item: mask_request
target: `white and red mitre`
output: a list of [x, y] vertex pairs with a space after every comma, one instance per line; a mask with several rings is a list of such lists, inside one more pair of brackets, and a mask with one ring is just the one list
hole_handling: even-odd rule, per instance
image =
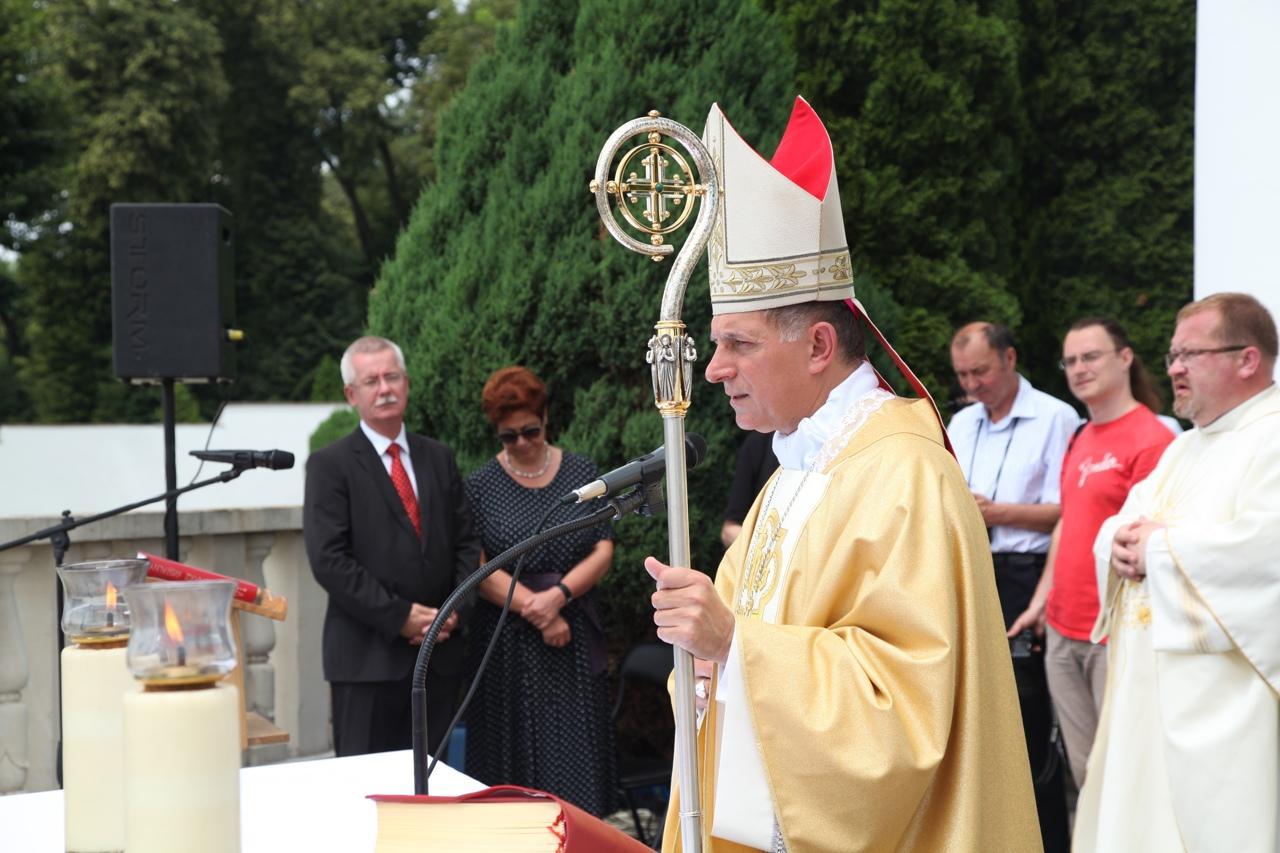
[[[710, 291], [713, 315], [762, 310], [815, 301], [843, 301], [865, 324], [918, 395], [935, 406], [927, 390], [867, 315], [856, 296], [836, 177], [833, 146], [822, 121], [804, 98], [797, 97], [786, 129], [771, 160], [766, 160], [738, 135], [717, 104], [711, 108], [702, 136], [716, 168], [721, 192], [716, 224], [708, 244]], [[943, 439], [950, 450], [944, 423]], [[881, 376], [881, 387], [892, 390]]]
[[767, 161], [739, 136], [717, 104], [712, 106], [702, 137], [714, 161], [721, 189], [720, 208], [708, 248], [712, 314], [734, 313], [773, 308], [811, 301], [844, 300], [854, 298], [853, 276], [844, 228], [831, 139], [820, 119], [804, 99], [798, 97], [786, 130], [771, 161]]

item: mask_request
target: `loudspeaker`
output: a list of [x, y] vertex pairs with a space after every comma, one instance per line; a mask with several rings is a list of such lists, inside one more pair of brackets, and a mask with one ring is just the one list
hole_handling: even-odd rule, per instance
[[121, 204], [110, 206], [114, 366], [118, 378], [135, 383], [155, 383], [168, 378], [190, 383], [233, 380], [235, 373], [234, 315], [233, 238], [231, 213], [217, 204]]

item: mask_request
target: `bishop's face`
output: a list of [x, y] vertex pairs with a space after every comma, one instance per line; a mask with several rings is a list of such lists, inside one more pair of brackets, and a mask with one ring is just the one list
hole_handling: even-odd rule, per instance
[[807, 386], [809, 345], [803, 336], [797, 341], [784, 341], [765, 311], [717, 315], [711, 319], [711, 337], [716, 349], [706, 369], [707, 381], [722, 384], [734, 411], [737, 425], [743, 430], [793, 432], [800, 420], [813, 412], [804, 410], [812, 395]]

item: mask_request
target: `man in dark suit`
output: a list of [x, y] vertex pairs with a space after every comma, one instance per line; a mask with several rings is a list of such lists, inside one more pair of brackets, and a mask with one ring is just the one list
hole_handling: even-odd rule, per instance
[[[323, 668], [331, 689], [335, 753], [340, 756], [409, 748], [411, 744], [410, 682], [419, 647], [441, 604], [463, 578], [478, 566], [481, 545], [452, 451], [439, 441], [406, 432], [403, 419], [410, 385], [400, 347], [384, 338], [362, 337], [350, 345], [340, 362], [346, 398], [362, 417], [358, 428], [346, 437], [312, 454], [308, 460], [304, 504], [304, 539], [313, 574], [329, 596], [323, 632]], [[444, 624], [431, 659], [427, 683], [427, 726], [430, 749], [434, 754], [455, 709], [465, 656], [461, 641], [449, 641], [459, 625], [456, 613]]]

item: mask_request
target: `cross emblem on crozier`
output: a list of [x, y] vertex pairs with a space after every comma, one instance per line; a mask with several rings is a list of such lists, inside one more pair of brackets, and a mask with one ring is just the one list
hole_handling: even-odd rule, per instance
[[644, 174], [643, 178], [637, 176], [635, 170], [629, 173], [624, 190], [629, 202], [636, 204], [642, 194], [645, 200], [645, 208], [642, 215], [649, 225], [660, 230], [671, 214], [667, 207], [668, 200], [675, 208], [683, 205], [687, 191], [687, 184], [679, 169], [670, 175], [667, 170], [671, 163], [663, 154], [662, 146], [650, 146], [641, 164]]

